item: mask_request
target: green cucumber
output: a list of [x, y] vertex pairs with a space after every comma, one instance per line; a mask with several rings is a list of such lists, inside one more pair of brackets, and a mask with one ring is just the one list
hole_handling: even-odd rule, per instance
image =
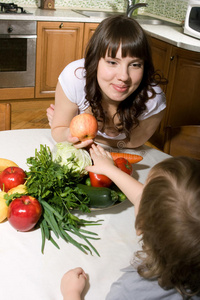
[[114, 205], [114, 203], [118, 201], [119, 199], [117, 192], [115, 192], [115, 191], [105, 187], [95, 187], [89, 186], [82, 184], [77, 184], [77, 186], [85, 192], [88, 196], [90, 200], [90, 207], [93, 208], [105, 208]]

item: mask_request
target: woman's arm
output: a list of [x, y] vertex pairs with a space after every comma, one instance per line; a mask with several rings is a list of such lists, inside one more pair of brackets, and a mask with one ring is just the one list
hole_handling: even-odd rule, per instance
[[125, 149], [126, 148], [136, 148], [143, 145], [144, 144], [148, 141], [155, 132], [159, 125], [164, 115], [165, 111], [166, 110], [162, 110], [162, 111], [146, 119], [140, 121], [138, 126], [132, 130], [131, 135], [130, 141], [127, 141]]
[[114, 164], [111, 154], [107, 151], [106, 151], [99, 145], [95, 146], [94, 144], [90, 149], [90, 153], [94, 163], [94, 164], [95, 165], [86, 167], [87, 171], [105, 175], [111, 179], [119, 188], [133, 204], [135, 207], [135, 215], [137, 215], [140, 199], [143, 189], [143, 184], [142, 184], [136, 180], [131, 176], [122, 171], [117, 167]]
[[82, 142], [81, 143], [77, 137], [72, 137], [69, 129], [70, 123], [72, 119], [78, 112], [78, 106], [74, 103], [69, 100], [65, 94], [59, 82], [60, 81], [58, 81], [56, 89], [55, 98], [55, 107], [53, 115], [53, 117], [51, 125], [51, 130], [52, 136], [56, 142], [60, 142], [67, 141], [74, 144], [77, 148], [81, 148], [86, 147], [91, 144], [94, 140], [89, 140]]
[[102, 143], [109, 146], [117, 148], [120, 147], [132, 149], [139, 147], [145, 144], [150, 138], [154, 133], [158, 127], [162, 119], [165, 112], [164, 109], [163, 111], [148, 118], [139, 122], [139, 126], [138, 126], [132, 130], [130, 136], [130, 140], [126, 139], [120, 140], [115, 140], [107, 139], [101, 136], [97, 136], [95, 139], [96, 142]]

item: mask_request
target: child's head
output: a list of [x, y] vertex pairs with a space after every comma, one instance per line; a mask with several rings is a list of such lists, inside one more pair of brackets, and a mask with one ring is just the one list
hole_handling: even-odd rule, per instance
[[200, 215], [200, 162], [190, 158], [184, 157], [176, 157], [167, 159], [153, 167], [149, 174], [143, 193], [136, 221], [136, 228], [142, 232], [143, 252], [136, 255], [137, 257], [142, 258], [142, 262], [138, 269], [139, 274], [145, 278], [157, 278], [160, 285], [164, 288], [176, 288], [181, 294], [196, 293], [200, 291]]

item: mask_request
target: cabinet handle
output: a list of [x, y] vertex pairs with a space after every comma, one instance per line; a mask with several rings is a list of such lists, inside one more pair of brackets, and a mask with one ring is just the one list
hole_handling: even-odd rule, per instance
[[63, 23], [62, 22], [59, 26], [59, 28], [62, 28], [63, 27]]
[[174, 56], [171, 56], [170, 59], [171, 61], [174, 60]]

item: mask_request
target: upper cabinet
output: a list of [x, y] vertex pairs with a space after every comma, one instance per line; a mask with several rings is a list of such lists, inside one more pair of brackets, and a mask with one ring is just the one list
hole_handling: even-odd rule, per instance
[[84, 23], [56, 22], [38, 22], [37, 37], [37, 46], [36, 69], [36, 81], [35, 94], [36, 98], [49, 97], [54, 97], [58, 77], [61, 72], [66, 65], [73, 61], [81, 58], [83, 50], [83, 39]]

